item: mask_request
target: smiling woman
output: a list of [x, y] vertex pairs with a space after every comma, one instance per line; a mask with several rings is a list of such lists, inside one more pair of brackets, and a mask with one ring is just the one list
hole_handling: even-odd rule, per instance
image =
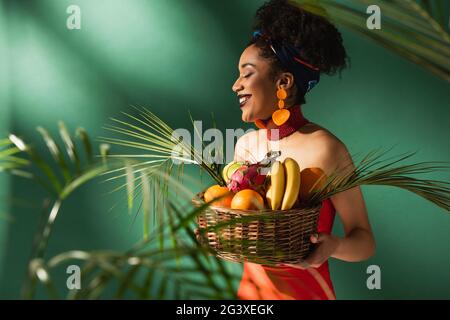
[[[239, 95], [241, 108], [245, 107], [242, 117], [243, 121], [255, 121], [259, 119], [268, 119], [277, 108], [277, 96], [273, 94], [274, 88], [288, 89], [289, 94], [284, 102], [289, 105], [305, 103], [305, 94], [319, 82], [321, 73], [332, 75], [346, 67], [347, 63], [347, 57], [340, 33], [333, 25], [323, 18], [307, 12], [284, 0], [278, 0], [266, 3], [257, 11], [254, 35], [241, 55], [238, 67], [240, 75], [231, 89]], [[246, 102], [252, 100], [251, 104]]]
[[[310, 13], [285, 0], [273, 0], [263, 5], [256, 13], [255, 33], [241, 55], [238, 67], [241, 74], [231, 88], [239, 98], [243, 122], [254, 122], [261, 130], [248, 133], [238, 140], [235, 150], [235, 161], [250, 161], [255, 158], [259, 160], [269, 151], [281, 151], [280, 161], [290, 158], [295, 159], [302, 169], [301, 178], [307, 180], [311, 172], [324, 172], [328, 177], [336, 169], [354, 170], [353, 162], [344, 143], [327, 129], [309, 121], [302, 114], [301, 105], [305, 103], [305, 94], [319, 82], [321, 73], [330, 75], [345, 68], [347, 57], [339, 31], [325, 19]], [[244, 261], [244, 269], [238, 293], [240, 299], [334, 299], [335, 295], [328, 267], [328, 259], [332, 257], [347, 261], [362, 261], [374, 255], [375, 245], [363, 197], [359, 186], [335, 195], [323, 201], [318, 223], [317, 233], [310, 238], [316, 249], [307, 257], [303, 265], [281, 265], [276, 268]], [[345, 237], [340, 238], [331, 234], [336, 210], [345, 229]]]
[[274, 84], [269, 75], [270, 71], [270, 66], [265, 59], [259, 55], [259, 49], [255, 46], [249, 46], [244, 51], [241, 57], [240, 71], [241, 75], [233, 86], [233, 90], [237, 93], [242, 111], [242, 120], [246, 122], [251, 122], [257, 119], [265, 119], [271, 116], [272, 112], [270, 106], [276, 105], [276, 98], [273, 94]]

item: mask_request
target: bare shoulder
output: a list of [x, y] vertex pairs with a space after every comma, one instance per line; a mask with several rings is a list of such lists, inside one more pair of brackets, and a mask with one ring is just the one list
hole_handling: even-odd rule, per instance
[[332, 148], [345, 147], [344, 143], [333, 133], [329, 130], [316, 124], [312, 123], [309, 130], [311, 131], [310, 139], [308, 139], [310, 145], [314, 145], [316, 147], [328, 148]]
[[344, 168], [348, 169], [352, 167], [353, 162], [347, 147], [342, 140], [337, 137], [337, 136], [327, 129], [313, 123], [307, 126], [309, 126], [308, 130], [313, 131], [308, 140], [307, 148], [314, 154], [314, 163], [328, 174], [339, 168]]

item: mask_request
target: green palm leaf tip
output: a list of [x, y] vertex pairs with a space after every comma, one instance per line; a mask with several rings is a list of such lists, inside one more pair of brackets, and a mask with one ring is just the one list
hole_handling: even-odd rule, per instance
[[17, 147], [9, 138], [5, 138], [0, 140], [0, 171], [7, 171], [18, 174], [19, 172], [23, 172], [26, 176], [25, 171], [19, 170], [19, 169], [27, 166], [31, 163], [29, 161], [18, 156], [22, 151], [19, 147]]

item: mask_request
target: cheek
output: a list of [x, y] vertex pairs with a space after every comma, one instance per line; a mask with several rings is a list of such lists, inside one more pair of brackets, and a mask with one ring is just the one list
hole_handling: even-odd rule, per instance
[[255, 84], [254, 91], [254, 111], [260, 113], [267, 113], [271, 111], [276, 103], [276, 99], [275, 93], [273, 93], [274, 90], [271, 84], [266, 81], [260, 83], [256, 86]]
[[253, 84], [252, 82], [251, 89], [252, 93], [256, 100], [260, 103], [268, 98], [268, 93], [270, 90], [268, 85], [267, 82], [262, 79], [256, 79]]

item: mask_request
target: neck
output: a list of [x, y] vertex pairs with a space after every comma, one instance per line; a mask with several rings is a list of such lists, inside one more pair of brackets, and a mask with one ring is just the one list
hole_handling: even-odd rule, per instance
[[295, 132], [310, 121], [304, 117], [301, 109], [301, 105], [295, 105], [287, 109], [291, 112], [289, 119], [285, 123], [280, 126], [278, 126], [273, 122], [271, 118], [264, 121], [267, 131], [267, 136], [268, 140], [274, 141], [275, 140], [279, 140]]

